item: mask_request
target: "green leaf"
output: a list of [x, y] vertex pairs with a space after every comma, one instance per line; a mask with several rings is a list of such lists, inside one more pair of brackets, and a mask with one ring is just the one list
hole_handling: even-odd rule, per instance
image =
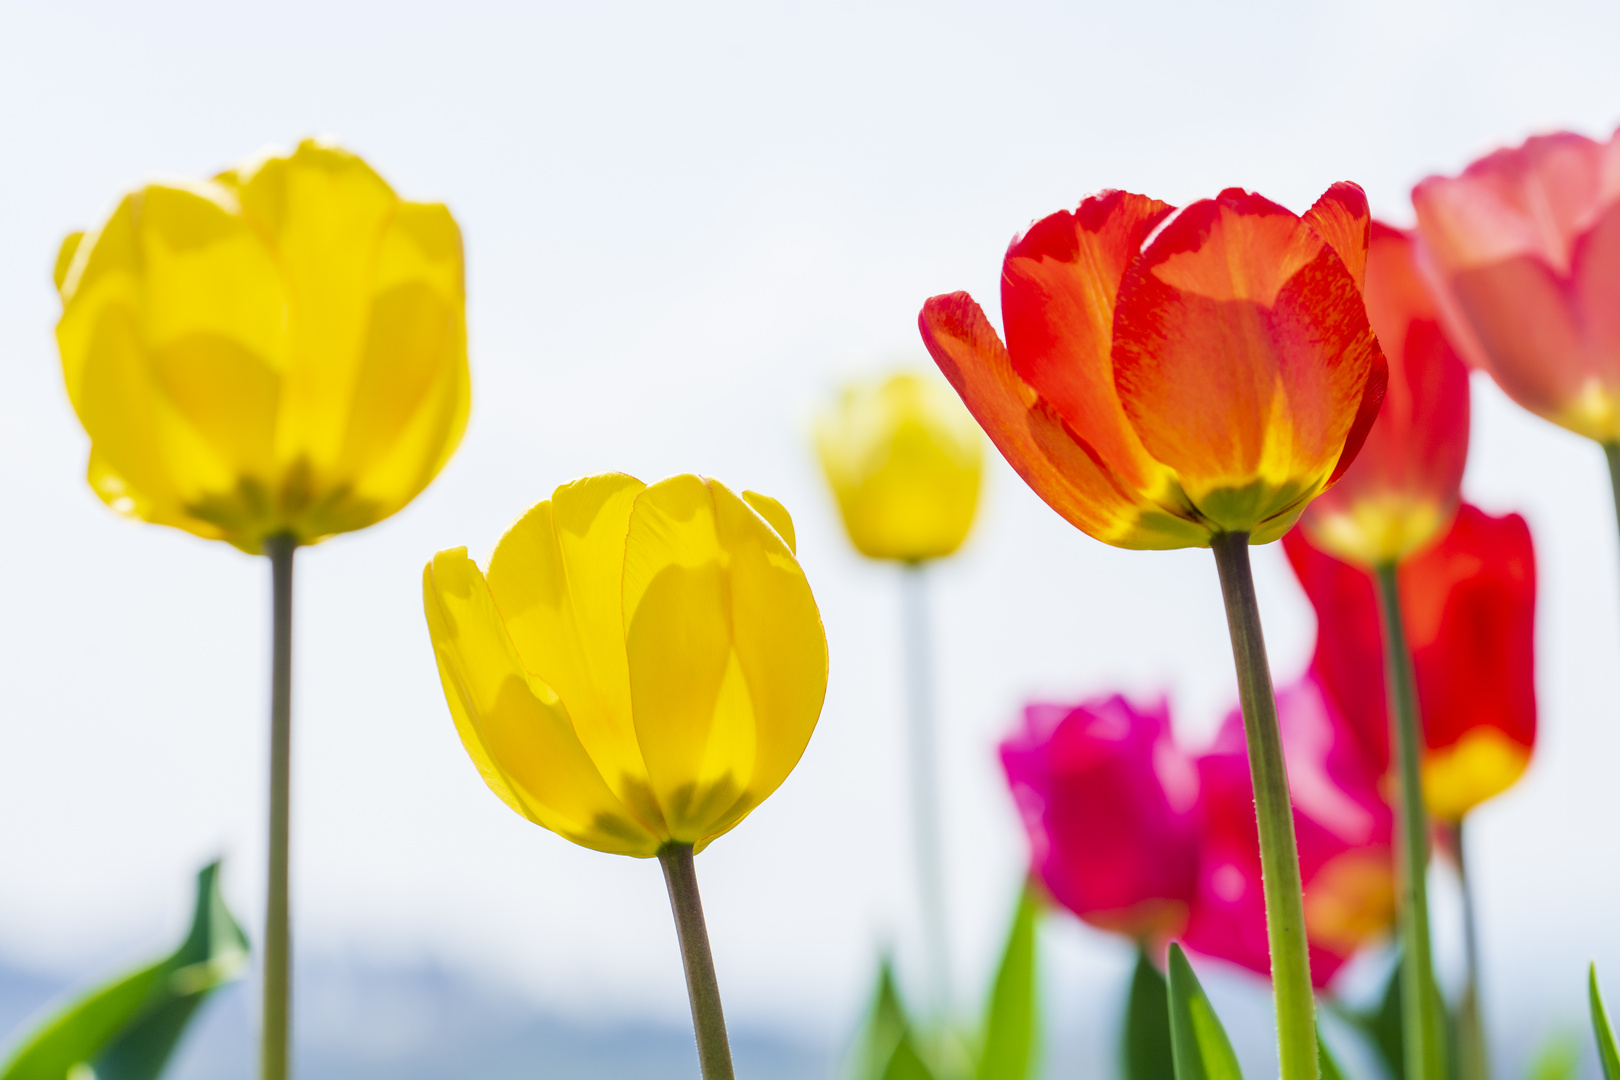
[[1561, 1032], [1553, 1035], [1544, 1042], [1532, 1060], [1527, 1073], [1527, 1080], [1577, 1080], [1580, 1058], [1580, 1046], [1578, 1038], [1568, 1032]]
[[1144, 950], [1139, 950], [1130, 985], [1122, 1035], [1121, 1060], [1124, 1080], [1175, 1080], [1169, 1012], [1167, 983], [1164, 976], [1152, 962]]
[[1598, 1048], [1600, 1062], [1605, 1080], [1620, 1080], [1620, 1057], [1617, 1053], [1614, 1038], [1602, 999], [1597, 979], [1595, 963], [1589, 967], [1589, 998], [1593, 1028]]
[[1318, 1058], [1320, 1080], [1345, 1080], [1345, 1075], [1336, 1058], [1329, 1048], [1323, 1034], [1319, 1018], [1317, 1024], [1317, 1036]]
[[155, 1080], [161, 1073], [193, 1013], [212, 990], [241, 976], [248, 959], [246, 938], [226, 908], [218, 890], [218, 861], [205, 867], [198, 875], [195, 913], [188, 936], [170, 957], [87, 992], [48, 1018], [33, 1035], [23, 1041], [0, 1072], [0, 1080], [116, 1080]]
[[1170, 1031], [1176, 1080], [1242, 1080], [1240, 1068], [1227, 1036], [1179, 944], [1171, 943], [1169, 951], [1168, 978]]
[[877, 987], [863, 1025], [863, 1033], [855, 1065], [856, 1080], [933, 1080], [932, 1075], [917, 1050], [911, 1024], [899, 995], [891, 961], [886, 957], [881, 961]]
[[1030, 887], [1026, 886], [1019, 899], [988, 1005], [984, 1026], [983, 1049], [977, 1072], [978, 1080], [1025, 1080], [1030, 1075], [1035, 1046], [1038, 1009], [1035, 952], [1036, 929], [1039, 901]]

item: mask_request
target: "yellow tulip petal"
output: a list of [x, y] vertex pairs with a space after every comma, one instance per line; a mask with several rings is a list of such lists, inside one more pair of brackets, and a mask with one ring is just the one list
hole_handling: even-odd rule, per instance
[[734, 655], [750, 701], [755, 751], [752, 775], [731, 815], [711, 825], [711, 835], [729, 828], [782, 784], [802, 756], [819, 718], [828, 678], [828, 655], [824, 628], [806, 577], [779, 537], [764, 529], [737, 498], [721, 484], [711, 481], [719, 542], [729, 556], [730, 608]]
[[664, 831], [661, 812], [652, 794], [633, 722], [624, 640], [621, 592], [625, 545], [632, 505], [645, 485], [626, 474], [602, 474], [557, 488], [551, 499], [535, 505], [502, 536], [491, 559], [487, 581], [525, 671], [549, 684], [566, 704], [577, 737], [614, 793], [654, 832]]
[[53, 267], [53, 281], [58, 291], [66, 299], [66, 288], [68, 275], [85, 234], [82, 230], [68, 234], [63, 240]]
[[796, 554], [796, 534], [791, 517], [785, 508], [778, 500], [757, 492], [745, 490], [742, 494], [743, 500], [764, 518], [785, 542], [791, 554]]
[[544, 682], [526, 673], [483, 578], [462, 548], [440, 552], [424, 570], [424, 605], [445, 691], [461, 740], [490, 787], [517, 812], [577, 843], [601, 851], [646, 857], [654, 854], [662, 840], [648, 831], [614, 796], [576, 736], [566, 706]]
[[444, 206], [403, 203], [382, 237], [377, 273], [377, 293], [372, 304], [341, 453], [328, 474], [331, 487], [342, 498], [318, 510], [328, 533], [361, 527], [392, 514], [412, 500], [433, 479], [455, 449], [465, 428], [469, 404], [460, 233]]
[[382, 242], [401, 202], [386, 182], [356, 155], [305, 140], [292, 155], [270, 157], [220, 179], [238, 190], [243, 214], [275, 256], [288, 281], [287, 332], [289, 338], [275, 450], [279, 462], [288, 469], [303, 461], [316, 477], [328, 476], [340, 460], [368, 334]]
[[739, 695], [740, 674], [733, 667], [727, 557], [716, 534], [715, 501], [708, 483], [693, 475], [681, 475], [653, 484], [638, 496], [631, 516], [625, 556], [622, 598], [630, 690], [635, 729], [652, 786], [674, 839], [692, 842], [707, 834], [710, 824], [729, 810], [752, 779], [754, 752], [750, 722], [737, 716], [750, 708], [746, 693]]

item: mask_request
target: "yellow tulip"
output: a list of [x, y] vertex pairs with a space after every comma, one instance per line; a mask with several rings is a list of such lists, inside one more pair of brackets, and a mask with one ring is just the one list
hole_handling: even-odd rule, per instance
[[949, 555], [959, 547], [973, 524], [982, 471], [982, 441], [976, 422], [946, 386], [918, 375], [902, 373], [879, 383], [854, 383], [845, 387], [835, 405], [824, 412], [817, 425], [816, 437], [822, 465], [837, 498], [846, 528], [855, 547], [869, 557], [913, 562]]
[[265, 155], [207, 181], [154, 182], [126, 195], [99, 230], [66, 238], [54, 274], [65, 310], [56, 330], [69, 397], [91, 440], [88, 480], [98, 495], [120, 513], [172, 526], [257, 553], [268, 536], [287, 535], [302, 544], [373, 524], [401, 509], [431, 481], [460, 442], [469, 409], [460, 229], [444, 206], [403, 201], [361, 158], [308, 140], [290, 155]]
[[424, 606], [443, 686], [462, 742], [490, 787], [517, 813], [585, 847], [646, 858], [670, 842], [701, 848], [739, 822], [781, 784], [801, 757], [819, 716], [827, 679], [827, 647], [818, 609], [795, 555], [793, 522], [777, 501], [748, 491], [740, 498], [714, 479], [682, 474], [649, 486], [625, 474], [609, 473], [574, 481], [530, 509], [501, 537], [483, 574], [462, 548], [439, 552], [424, 569]]

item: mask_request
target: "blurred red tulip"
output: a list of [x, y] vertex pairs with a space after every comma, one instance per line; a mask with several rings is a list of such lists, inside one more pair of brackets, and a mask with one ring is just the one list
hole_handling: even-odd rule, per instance
[[[1334, 709], [1313, 675], [1278, 693], [1279, 720], [1294, 812], [1313, 983], [1323, 987], [1354, 952], [1389, 927], [1394, 915], [1391, 812], [1377, 790], [1376, 773], [1369, 769], [1354, 735]], [[1211, 750], [1197, 760], [1204, 825], [1197, 893], [1183, 941], [1187, 947], [1270, 975], [1258, 832], [1241, 716], [1235, 709], [1226, 719]]]
[[1389, 364], [1389, 380], [1383, 405], [1356, 459], [1337, 484], [1312, 502], [1300, 520], [1317, 545], [1344, 559], [1366, 566], [1399, 561], [1435, 541], [1447, 530], [1460, 502], [1459, 490], [1468, 451], [1469, 391], [1467, 368], [1441, 330], [1437, 304], [1417, 265], [1414, 237], [1375, 221], [1372, 225], [1364, 288], [1368, 316]]
[[1488, 370], [1506, 393], [1525, 408], [1568, 429], [1604, 443], [1620, 441], [1620, 135], [1602, 143], [1568, 132], [1531, 138], [1518, 148], [1500, 150], [1476, 161], [1455, 178], [1429, 177], [1415, 187], [1412, 196], [1434, 277], [1441, 287], [1454, 338], [1473, 361]]
[[1199, 782], [1192, 762], [1172, 741], [1166, 703], [1142, 710], [1118, 695], [1069, 706], [1034, 703], [1025, 709], [1025, 728], [1001, 744], [1001, 760], [1032, 845], [1032, 867], [1053, 897], [1092, 925], [1152, 944], [1181, 931], [1196, 884], [1198, 829], [1196, 810]]
[[1109, 190], [1035, 223], [1007, 249], [1001, 278], [1005, 347], [973, 298], [960, 292], [928, 299], [918, 321], [933, 358], [1014, 469], [1059, 514], [1096, 539], [1129, 549], [1206, 546], [1217, 532], [1248, 532], [1255, 543], [1275, 540], [1353, 460], [1384, 396], [1385, 362], [1369, 326], [1360, 291], [1370, 221], [1364, 194], [1355, 184], [1338, 183], [1302, 217], [1258, 195], [1234, 188], [1180, 210], [1141, 195]]
[[[1404, 623], [1413, 657], [1425, 745], [1422, 769], [1425, 799], [1433, 815], [1455, 822], [1475, 806], [1511, 786], [1525, 770], [1535, 741], [1534, 650], [1535, 563], [1528, 526], [1518, 514], [1495, 517], [1464, 503], [1446, 537], [1438, 545], [1402, 563], [1398, 572]], [[1379, 775], [1389, 768], [1389, 749], [1382, 644], [1377, 601], [1370, 575], [1314, 547], [1300, 529], [1283, 540], [1289, 559], [1319, 618], [1314, 670], [1356, 734], [1371, 765]]]

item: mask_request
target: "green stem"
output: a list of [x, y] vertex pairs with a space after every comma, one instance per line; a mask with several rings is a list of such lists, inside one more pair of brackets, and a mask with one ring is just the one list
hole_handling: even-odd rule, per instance
[[940, 834], [937, 755], [933, 703], [926, 567], [921, 561], [904, 564], [902, 572], [902, 591], [913, 834], [922, 930], [926, 949], [930, 987], [929, 1003], [937, 1023], [944, 1026], [950, 1009], [950, 972], [941, 838]]
[[715, 970], [696, 877], [692, 844], [669, 842], [660, 849], [658, 855], [665, 877], [684, 966], [702, 1076], [704, 1080], [734, 1080], [734, 1073]]
[[1264, 643], [1249, 555], [1249, 534], [1237, 532], [1215, 535], [1211, 544], [1219, 572], [1236, 665], [1260, 839], [1263, 886], [1276, 1011], [1281, 1080], [1317, 1080], [1319, 1075], [1314, 1006], [1297, 846], [1274, 693]]
[[272, 566], [272, 647], [270, 785], [266, 921], [264, 941], [261, 1052], [261, 1080], [286, 1080], [289, 1074], [290, 948], [289, 904], [290, 716], [293, 563], [298, 541], [291, 535], [267, 538], [263, 549]]
[[1471, 879], [1467, 870], [1463, 822], [1448, 825], [1461, 890], [1467, 970], [1465, 984], [1458, 1011], [1458, 1046], [1461, 1080], [1490, 1080], [1489, 1052], [1483, 1022], [1480, 999], [1480, 970], [1476, 914]]
[[1612, 494], [1615, 506], [1617, 525], [1620, 525], [1620, 442], [1610, 442], [1602, 444], [1610, 474]]
[[1396, 847], [1399, 888], [1398, 906], [1402, 954], [1402, 994], [1405, 1072], [1406, 1080], [1444, 1080], [1443, 1030], [1434, 978], [1426, 882], [1428, 858], [1427, 818], [1420, 775], [1421, 728], [1413, 669], [1402, 620], [1397, 571], [1393, 562], [1375, 567], [1385, 645], [1385, 668], [1392, 730], [1391, 745], [1398, 773]]

